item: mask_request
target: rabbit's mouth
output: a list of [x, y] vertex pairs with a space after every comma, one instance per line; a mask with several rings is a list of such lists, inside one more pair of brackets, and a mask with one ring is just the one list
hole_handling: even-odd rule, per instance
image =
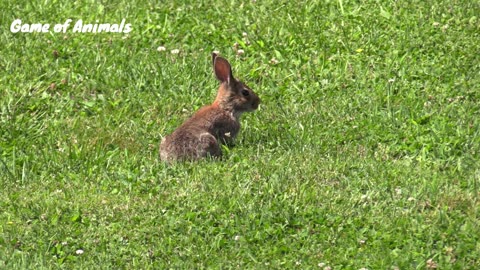
[[255, 97], [257, 98], [253, 100], [251, 104], [252, 110], [254, 110], [258, 109], [259, 105], [261, 102], [260, 98], [259, 97]]

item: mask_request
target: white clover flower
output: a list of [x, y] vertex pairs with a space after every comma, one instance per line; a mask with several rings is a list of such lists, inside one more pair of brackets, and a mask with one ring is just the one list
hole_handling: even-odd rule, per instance
[[428, 259], [430, 260], [427, 260], [426, 265], [427, 269], [436, 269], [438, 268], [438, 264], [432, 259]]
[[275, 65], [279, 63], [279, 62], [276, 58], [272, 58], [270, 61], [271, 64]]

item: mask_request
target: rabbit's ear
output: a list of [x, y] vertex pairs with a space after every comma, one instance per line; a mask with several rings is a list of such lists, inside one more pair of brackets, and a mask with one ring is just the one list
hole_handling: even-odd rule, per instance
[[212, 54], [214, 68], [215, 74], [218, 80], [222, 82], [227, 82], [228, 85], [233, 79], [230, 63], [227, 60], [223, 58], [218, 56], [214, 53], [215, 54]]
[[212, 55], [212, 64], [215, 65], [215, 60], [218, 55], [216, 52], [213, 52]]

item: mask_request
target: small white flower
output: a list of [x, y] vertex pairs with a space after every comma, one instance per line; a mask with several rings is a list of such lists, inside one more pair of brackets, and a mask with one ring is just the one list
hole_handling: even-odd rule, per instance
[[275, 65], [279, 63], [279, 62], [276, 58], [272, 58], [270, 61], [271, 64]]
[[78, 255], [82, 255], [84, 252], [84, 250], [80, 249], [78, 249], [78, 251], [77, 249], [75, 253]]
[[234, 238], [235, 241], [238, 241], [240, 238], [239, 234], [238, 236], [237, 234]]
[[171, 53], [173, 54], [177, 54], [181, 51], [178, 49], [174, 49], [170, 51], [172, 52]]
[[427, 260], [426, 265], [427, 269], [436, 269], [438, 268], [438, 264], [432, 259], [428, 259], [430, 260]]
[[396, 190], [395, 191], [397, 195], [401, 195], [402, 193], [402, 189], [398, 187], [394, 189]]
[[237, 55], [241, 55], [245, 53], [244, 50], [240, 49], [238, 50], [237, 51]]
[[322, 263], [318, 263], [318, 267], [322, 268], [323, 267], [326, 265], [325, 263], [321, 262]]
[[243, 32], [242, 35], [243, 37], [247, 37], [249, 35], [245, 32]]
[[166, 51], [166, 48], [163, 46], [159, 46], [157, 49], [157, 51], [162, 52], [162, 51]]

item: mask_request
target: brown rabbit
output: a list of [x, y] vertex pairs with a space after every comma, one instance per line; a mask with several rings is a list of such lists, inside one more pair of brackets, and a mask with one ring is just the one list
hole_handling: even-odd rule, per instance
[[242, 113], [256, 110], [258, 108], [260, 101], [259, 97], [246, 85], [233, 77], [230, 64], [227, 60], [212, 53], [214, 71], [217, 78], [221, 83], [215, 101], [210, 105], [204, 106], [172, 133], [164, 138], [160, 145], [160, 159], [164, 161], [183, 160], [193, 160], [203, 158], [207, 156], [218, 157], [222, 155], [220, 144], [230, 144], [239, 132], [240, 126], [239, 119]]

